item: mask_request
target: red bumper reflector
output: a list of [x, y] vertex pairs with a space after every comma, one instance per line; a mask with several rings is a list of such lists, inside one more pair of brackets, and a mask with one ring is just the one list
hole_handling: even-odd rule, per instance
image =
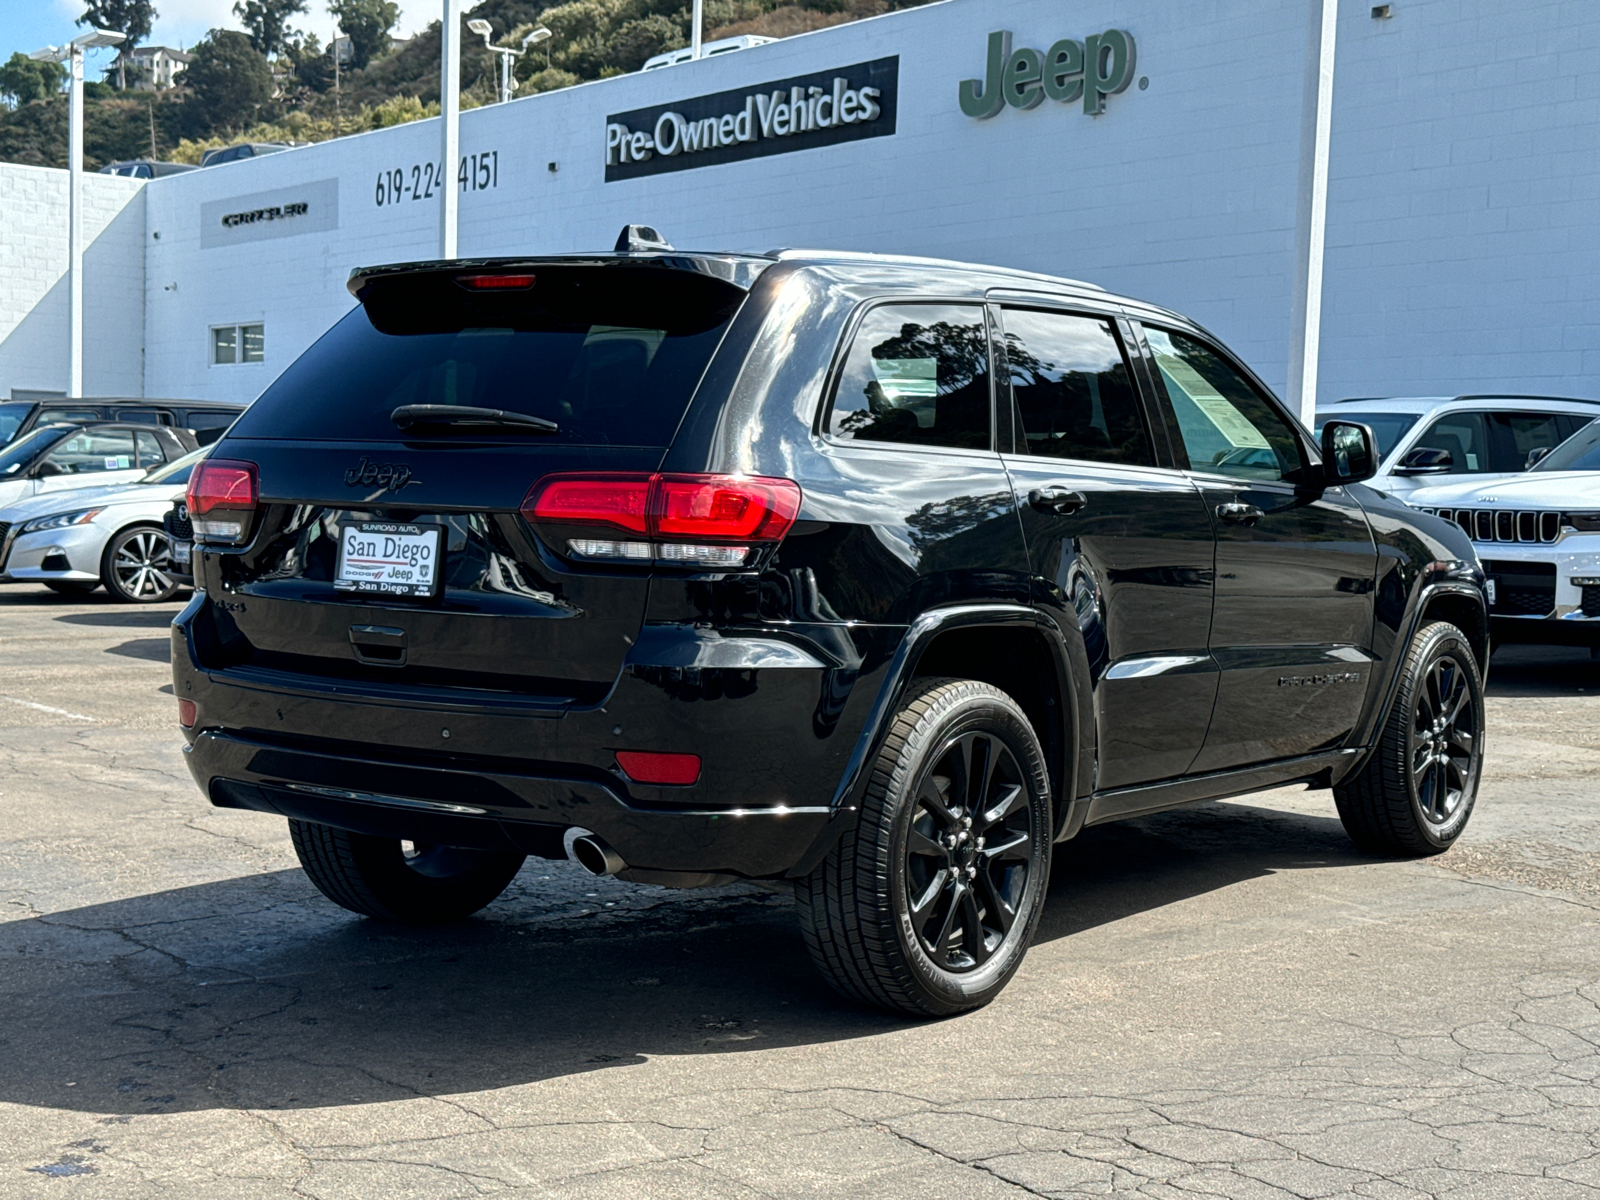
[[675, 786], [693, 785], [698, 780], [701, 768], [700, 756], [689, 754], [631, 751], [616, 751], [615, 758], [629, 779], [640, 783]]
[[178, 699], [178, 710], [180, 726], [186, 729], [194, 727], [197, 717], [197, 710], [195, 702], [185, 699]]

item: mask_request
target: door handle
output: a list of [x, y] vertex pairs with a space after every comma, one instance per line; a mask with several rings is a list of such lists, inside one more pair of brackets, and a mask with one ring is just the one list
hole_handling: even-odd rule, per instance
[[1254, 525], [1265, 514], [1257, 505], [1239, 502], [1231, 502], [1219, 505], [1216, 509], [1217, 516], [1224, 521], [1237, 524]]
[[1036, 510], [1058, 514], [1067, 514], [1077, 512], [1088, 504], [1087, 497], [1081, 492], [1061, 487], [1044, 487], [1031, 490], [1028, 495], [1028, 504]]

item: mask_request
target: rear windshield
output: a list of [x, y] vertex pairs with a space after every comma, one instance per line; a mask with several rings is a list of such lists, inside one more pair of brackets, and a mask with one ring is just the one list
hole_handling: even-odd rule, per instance
[[[667, 446], [744, 292], [714, 279], [664, 269], [539, 267], [531, 287], [470, 292], [454, 274], [411, 276], [369, 285], [361, 303], [290, 367], [232, 427], [231, 436], [323, 440], [411, 440], [389, 418], [395, 408], [421, 404], [494, 408], [555, 421], [560, 431], [538, 440], [598, 445]], [[508, 439], [529, 435], [476, 429], [434, 436]]]

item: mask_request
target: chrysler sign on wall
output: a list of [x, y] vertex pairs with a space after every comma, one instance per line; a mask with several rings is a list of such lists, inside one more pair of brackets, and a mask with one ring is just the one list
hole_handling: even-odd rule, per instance
[[896, 125], [898, 55], [864, 63], [609, 116], [606, 131], [606, 181], [615, 181], [894, 134]]

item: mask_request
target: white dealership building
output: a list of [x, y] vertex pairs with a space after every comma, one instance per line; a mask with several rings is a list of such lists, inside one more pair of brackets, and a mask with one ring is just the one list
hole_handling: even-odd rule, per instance
[[[459, 161], [448, 174], [459, 191], [459, 250], [463, 258], [609, 249], [624, 223], [652, 224], [680, 248], [749, 249], [814, 246], [967, 259], [1080, 278], [1184, 311], [1215, 330], [1277, 388], [1292, 387], [1307, 328], [1319, 335], [1320, 396], [1503, 390], [1600, 396], [1600, 5], [1591, 0], [1344, 0], [1326, 37], [1323, 0], [951, 0], [706, 59], [463, 113]], [[96, 175], [86, 178], [85, 394], [251, 399], [353, 303], [344, 283], [354, 267], [437, 256], [439, 123], [427, 121], [148, 182]], [[67, 383], [66, 172], [0, 164], [0, 396], [63, 392]]]

